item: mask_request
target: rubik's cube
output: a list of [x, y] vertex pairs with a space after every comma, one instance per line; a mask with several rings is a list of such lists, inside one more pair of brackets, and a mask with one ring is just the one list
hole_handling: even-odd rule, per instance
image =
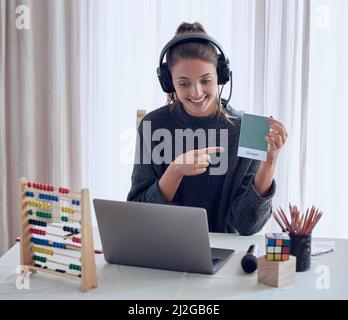
[[288, 234], [286, 233], [267, 233], [266, 236], [266, 259], [270, 261], [285, 261], [289, 260], [290, 244], [290, 238]]

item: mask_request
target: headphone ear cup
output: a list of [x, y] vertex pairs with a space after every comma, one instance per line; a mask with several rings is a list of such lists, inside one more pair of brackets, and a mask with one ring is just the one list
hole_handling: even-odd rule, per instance
[[218, 77], [218, 85], [223, 85], [227, 83], [230, 79], [230, 69], [228, 57], [224, 59], [219, 53], [218, 60], [218, 65], [217, 69]]
[[171, 93], [175, 92], [174, 85], [173, 87], [171, 75], [168, 68], [167, 63], [162, 63], [162, 65], [161, 66], [157, 68], [157, 73], [159, 81], [161, 85], [163, 91], [167, 93]]

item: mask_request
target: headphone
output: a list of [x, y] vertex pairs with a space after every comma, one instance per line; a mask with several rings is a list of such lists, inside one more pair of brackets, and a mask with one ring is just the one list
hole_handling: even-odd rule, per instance
[[217, 47], [220, 52], [218, 55], [217, 73], [218, 77], [218, 85], [224, 85], [230, 80], [232, 81], [232, 72], [230, 71], [229, 60], [225, 55], [220, 44], [211, 37], [205, 34], [195, 33], [190, 34], [185, 34], [174, 38], [165, 45], [161, 52], [159, 60], [159, 66], [157, 69], [157, 75], [162, 88], [164, 92], [169, 93], [176, 92], [172, 82], [172, 78], [168, 67], [167, 62], [163, 62], [164, 57], [167, 52], [171, 49], [180, 44], [191, 42], [205, 42], [210, 43]]

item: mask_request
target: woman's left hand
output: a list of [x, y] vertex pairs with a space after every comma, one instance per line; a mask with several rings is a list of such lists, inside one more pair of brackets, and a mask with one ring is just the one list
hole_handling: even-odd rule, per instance
[[270, 132], [265, 138], [268, 143], [267, 161], [269, 162], [273, 162], [276, 160], [280, 150], [285, 143], [287, 139], [288, 135], [285, 126], [279, 121], [271, 117], [270, 116], [269, 121], [271, 130]]

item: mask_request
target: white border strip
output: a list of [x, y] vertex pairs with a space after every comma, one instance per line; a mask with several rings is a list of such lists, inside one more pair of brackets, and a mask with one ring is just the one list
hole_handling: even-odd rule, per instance
[[243, 157], [253, 159], [264, 161], [266, 161], [267, 157], [267, 152], [265, 151], [254, 149], [242, 147], [239, 147], [238, 150], [238, 154], [236, 154], [240, 157]]

